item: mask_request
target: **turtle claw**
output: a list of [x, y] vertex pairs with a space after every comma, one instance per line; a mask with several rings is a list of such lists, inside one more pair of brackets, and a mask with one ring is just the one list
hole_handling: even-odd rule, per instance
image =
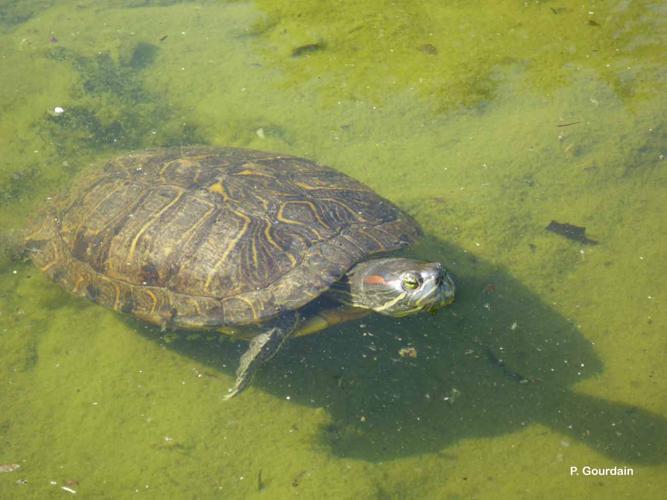
[[251, 340], [248, 348], [241, 357], [239, 365], [236, 374], [236, 379], [234, 387], [223, 397], [223, 400], [229, 400], [244, 390], [250, 383], [254, 374], [258, 368], [273, 357], [280, 349], [289, 336], [294, 332], [298, 319], [293, 315], [288, 315], [277, 324], [265, 332], [257, 335]]

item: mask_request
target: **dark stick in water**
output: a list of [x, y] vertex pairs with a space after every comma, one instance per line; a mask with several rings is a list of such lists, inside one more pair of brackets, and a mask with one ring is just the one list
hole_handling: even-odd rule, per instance
[[560, 223], [554, 220], [553, 219], [545, 229], [575, 241], [578, 241], [585, 244], [594, 245], [598, 244], [598, 241], [588, 238], [585, 233], [586, 228], [566, 223]]

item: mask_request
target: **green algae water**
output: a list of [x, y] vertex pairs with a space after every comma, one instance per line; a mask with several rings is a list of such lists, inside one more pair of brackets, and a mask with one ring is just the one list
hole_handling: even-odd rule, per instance
[[[667, 487], [667, 149], [667, 6], [658, 0], [484, 2], [222, 1], [113, 0], [107, 1], [0, 0], [0, 498], [312, 498], [317, 499], [662, 498]], [[306, 157], [359, 179], [415, 217], [427, 236], [411, 252], [412, 256], [441, 261], [457, 276], [458, 302], [437, 314], [394, 319], [367, 317], [291, 343], [255, 377], [253, 385], [237, 399], [223, 401], [244, 345], [215, 335], [164, 331], [67, 294], [26, 261], [20, 251], [21, 234], [34, 214], [81, 173], [116, 155], [149, 147], [191, 144], [244, 147]]]

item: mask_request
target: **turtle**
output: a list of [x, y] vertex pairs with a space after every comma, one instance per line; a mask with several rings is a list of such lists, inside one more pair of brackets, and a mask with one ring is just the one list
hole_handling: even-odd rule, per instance
[[250, 342], [240, 359], [234, 385], [224, 397], [229, 400], [247, 387], [256, 371], [279, 351], [287, 339], [313, 333], [372, 312], [395, 317], [443, 308], [454, 300], [455, 286], [452, 276], [442, 264], [393, 255], [419, 239], [423, 232], [415, 220], [365, 185], [336, 170], [299, 157], [237, 148], [193, 146], [142, 150], [107, 160], [73, 183], [66, 193], [55, 198], [26, 237], [26, 247], [34, 264], [71, 293], [152, 324], [175, 331], [212, 330]]

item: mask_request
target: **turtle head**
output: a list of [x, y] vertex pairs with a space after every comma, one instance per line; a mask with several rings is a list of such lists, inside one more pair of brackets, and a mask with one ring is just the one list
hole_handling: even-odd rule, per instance
[[383, 258], [362, 262], [356, 265], [349, 271], [344, 280], [349, 297], [342, 300], [356, 307], [369, 309], [382, 314], [397, 317], [404, 316], [422, 311], [434, 311], [446, 306], [454, 301], [455, 285], [450, 275], [440, 263], [427, 262], [404, 258]]

